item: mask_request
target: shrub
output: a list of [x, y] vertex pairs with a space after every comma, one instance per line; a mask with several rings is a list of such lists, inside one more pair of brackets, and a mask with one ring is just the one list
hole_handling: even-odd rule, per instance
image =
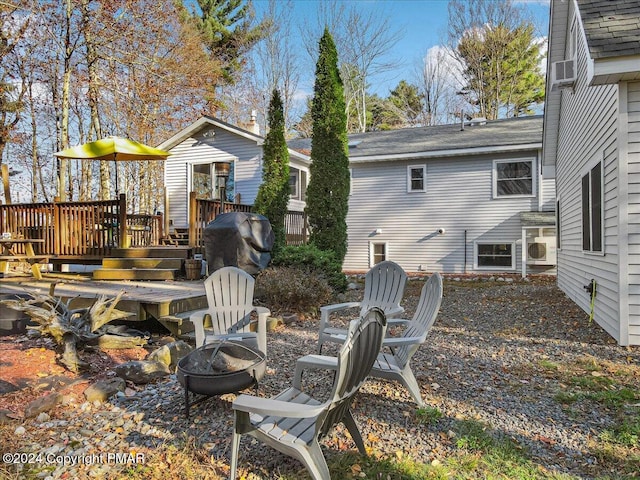
[[256, 298], [275, 312], [309, 313], [317, 311], [319, 307], [328, 303], [332, 296], [332, 290], [327, 281], [322, 275], [309, 274], [307, 270], [295, 267], [269, 267], [261, 272], [256, 278], [255, 293]]
[[321, 250], [313, 245], [302, 245], [298, 246], [288, 246], [283, 248], [272, 261], [272, 266], [295, 267], [305, 271], [311, 275], [319, 275], [324, 276], [331, 287], [337, 292], [345, 292], [347, 285], [347, 279], [342, 270], [341, 264], [332, 252]]

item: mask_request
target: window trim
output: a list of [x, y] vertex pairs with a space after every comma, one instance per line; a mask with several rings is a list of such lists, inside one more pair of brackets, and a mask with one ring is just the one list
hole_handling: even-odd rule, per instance
[[[581, 249], [582, 253], [588, 255], [601, 256], [605, 256], [605, 210], [604, 206], [605, 202], [605, 190], [604, 155], [597, 161], [591, 162], [581, 171], [580, 180], [580, 213]], [[593, 250], [593, 205], [591, 195], [593, 190], [592, 171], [600, 164], [600, 173], [599, 177], [600, 185], [600, 218], [600, 250]], [[584, 201], [582, 188], [585, 177], [589, 177], [589, 187], [588, 189], [589, 197], [588, 201], [589, 205], [589, 218], [590, 234], [589, 239], [590, 247], [587, 251], [584, 247], [584, 214], [583, 209]]]
[[385, 252], [384, 253], [384, 257], [382, 261], [389, 260], [389, 245], [388, 241], [369, 241], [369, 268], [372, 268], [377, 263], [374, 263], [374, 251], [375, 245], [384, 245]]
[[[407, 193], [422, 193], [426, 192], [427, 176], [427, 171], [426, 164], [421, 164], [417, 165], [407, 165]], [[422, 169], [422, 175], [423, 185], [422, 189], [412, 189], [412, 179], [411, 172], [415, 169]]]
[[[536, 157], [523, 157], [521, 158], [499, 159], [493, 159], [492, 170], [492, 198], [495, 199], [530, 198], [535, 198], [537, 193], [538, 177]], [[532, 182], [532, 194], [498, 195], [498, 176], [497, 165], [504, 163], [520, 163], [523, 162], [531, 162]]]
[[[517, 266], [517, 260], [516, 241], [509, 242], [493, 241], [476, 240], [474, 243], [474, 270], [487, 271], [515, 271]], [[511, 267], [503, 266], [479, 266], [478, 257], [478, 250], [479, 245], [497, 245], [499, 244], [504, 244], [511, 245]]]

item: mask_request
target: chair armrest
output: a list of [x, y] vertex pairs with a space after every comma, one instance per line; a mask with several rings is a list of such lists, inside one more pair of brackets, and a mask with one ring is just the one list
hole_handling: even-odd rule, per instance
[[396, 347], [406, 345], [412, 345], [419, 344], [423, 343], [423, 337], [390, 337], [383, 340], [382, 347]]
[[359, 307], [361, 304], [361, 302], [346, 302], [344, 303], [328, 305], [320, 307], [320, 311], [328, 314], [336, 312], [342, 310], [350, 308]]
[[320, 307], [320, 320], [319, 331], [321, 335], [322, 333], [329, 323], [329, 318], [332, 312], [333, 313], [351, 308], [356, 308], [361, 306], [361, 302], [347, 302], [338, 304], [328, 305]]
[[385, 311], [385, 315], [387, 319], [394, 318], [397, 316], [402, 314], [405, 310], [404, 308], [398, 305], [398, 306], [390, 308], [386, 310]]
[[301, 387], [302, 373], [308, 369], [318, 369], [337, 370], [337, 357], [321, 355], [315, 355], [311, 354], [302, 357], [297, 360], [292, 386], [300, 391]]
[[189, 316], [189, 320], [190, 320], [194, 327], [195, 333], [195, 344], [196, 348], [203, 346], [206, 338], [204, 328], [204, 317], [209, 313], [209, 309], [203, 309], [194, 312]]
[[271, 313], [269, 309], [265, 307], [254, 307], [254, 311], [257, 313], [258, 317], [257, 335], [258, 339], [258, 349], [265, 354], [265, 358], [267, 354], [267, 342], [266, 338], [267, 324], [267, 319]]
[[391, 318], [387, 319], [387, 326], [388, 328], [392, 327], [405, 326], [411, 322], [411, 320], [407, 319], [394, 318]]
[[258, 397], [243, 394], [237, 397], [232, 404], [232, 408], [238, 411], [258, 414], [264, 416], [272, 415], [279, 416], [284, 416], [292, 418], [307, 418], [316, 416], [322, 412], [326, 407], [325, 405], [296, 404], [296, 403]]

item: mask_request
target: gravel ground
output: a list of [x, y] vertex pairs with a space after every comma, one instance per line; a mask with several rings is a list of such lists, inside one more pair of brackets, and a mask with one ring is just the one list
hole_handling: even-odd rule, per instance
[[[529, 452], [528, 457], [545, 469], [587, 479], [609, 474], [591, 448], [596, 434], [614, 422], [613, 413], [599, 403], [583, 401], [566, 408], [553, 397], [566, 389], [567, 372], [589, 373], [588, 365], [602, 365], [606, 374], [622, 370], [638, 392], [640, 388], [640, 349], [620, 347], [556, 288], [554, 278], [540, 278], [527, 282], [511, 279], [468, 281], [449, 277], [445, 284], [445, 295], [438, 319], [426, 342], [412, 359], [413, 368], [428, 406], [439, 408], [444, 416], [434, 424], [419, 423], [415, 404], [401, 385], [371, 379], [362, 388], [353, 409], [366, 445], [373, 442], [376, 450], [394, 457], [399, 451], [423, 462], [446, 459], [458, 450], [451, 434], [460, 420], [477, 420], [486, 424], [490, 433], [511, 438]], [[23, 423], [23, 451], [51, 452], [57, 455], [88, 455], [98, 452], [152, 451], [154, 445], [190, 443], [218, 465], [228, 464], [233, 419], [231, 406], [233, 394], [210, 399], [192, 408], [191, 420], [185, 420], [182, 388], [172, 376], [168, 379], [102, 405], [69, 405], [52, 419], [47, 415]], [[277, 329], [269, 335], [269, 370], [255, 393], [261, 396], [271, 396], [290, 384], [296, 358], [316, 351], [317, 319], [307, 319]], [[281, 454], [252, 443], [251, 437], [242, 437], [239, 465], [247, 478], [274, 479], [285, 473], [295, 476], [301, 469], [300, 464]], [[117, 464], [58, 466], [51, 474], [52, 478], [92, 476], [116, 478]], [[323, 443], [327, 458], [355, 447], [339, 426]], [[403, 304], [411, 316], [422, 281], [411, 279]], [[327, 377], [306, 375], [306, 381], [319, 391], [326, 391]], [[351, 291], [346, 298], [357, 298], [361, 291]]]

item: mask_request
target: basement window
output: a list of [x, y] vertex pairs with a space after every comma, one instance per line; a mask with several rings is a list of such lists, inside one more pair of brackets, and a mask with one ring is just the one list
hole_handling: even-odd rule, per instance
[[370, 242], [370, 268], [377, 264], [387, 259], [387, 242]]
[[486, 269], [494, 269], [510, 270], [515, 269], [515, 243], [499, 243], [475, 242], [475, 263], [474, 268], [479, 270]]

